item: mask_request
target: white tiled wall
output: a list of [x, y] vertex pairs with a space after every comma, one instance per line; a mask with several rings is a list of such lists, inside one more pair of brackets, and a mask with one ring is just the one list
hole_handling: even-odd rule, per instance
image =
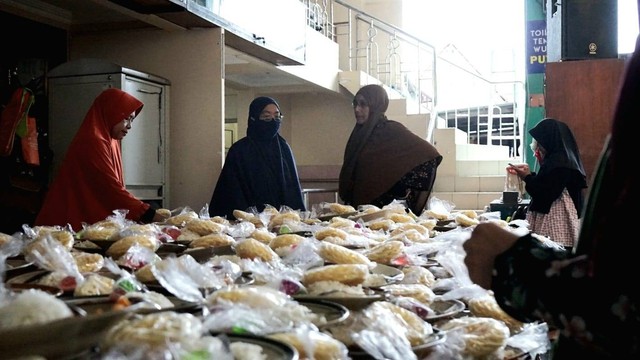
[[432, 196], [454, 203], [457, 209], [469, 209], [482, 210], [492, 201], [498, 199], [502, 196], [506, 174], [506, 167], [510, 161], [508, 157], [508, 147], [486, 145], [466, 144], [466, 134], [458, 129], [434, 129], [434, 144], [443, 156], [443, 161], [439, 168]]

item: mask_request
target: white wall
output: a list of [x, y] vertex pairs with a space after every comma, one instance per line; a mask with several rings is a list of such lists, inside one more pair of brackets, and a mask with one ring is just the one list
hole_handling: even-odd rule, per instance
[[355, 124], [351, 97], [337, 94], [332, 95], [323, 94], [306, 93], [293, 96], [291, 100], [291, 117], [295, 124], [289, 140], [295, 155], [298, 166], [311, 165], [341, 165], [345, 146], [352, 129]]
[[158, 75], [171, 81], [170, 118], [170, 147], [169, 151], [171, 192], [168, 206], [172, 208], [186, 205], [198, 212], [209, 201], [222, 164], [224, 155], [223, 138], [224, 110], [223, 81], [221, 61], [222, 30], [218, 28], [183, 31], [145, 30], [102, 33], [70, 38], [70, 60], [85, 57], [103, 58], [129, 68]]
[[[246, 135], [248, 106], [257, 95], [273, 96], [280, 103], [285, 119], [280, 133], [291, 144], [298, 166], [317, 165], [341, 165], [345, 146], [355, 121], [351, 104], [352, 95], [333, 92], [337, 77], [337, 73], [331, 73], [332, 79], [324, 73], [321, 83], [328, 91], [317, 93], [270, 93], [268, 89], [261, 89], [260, 93], [227, 89], [233, 96], [224, 97], [224, 81], [221, 67], [222, 51], [221, 41], [223, 29], [192, 29], [188, 31], [140, 30], [91, 34], [70, 38], [70, 60], [85, 57], [103, 58], [129, 68], [158, 75], [171, 81], [170, 118], [170, 148], [169, 152], [171, 192], [168, 207], [188, 206], [198, 212], [209, 200], [224, 161], [224, 115], [233, 114], [237, 117], [238, 139]], [[330, 56], [331, 62], [323, 61], [327, 70], [336, 68], [335, 57]], [[225, 102], [232, 103], [233, 109], [225, 109]], [[376, 7], [372, 14], [385, 9]], [[333, 55], [337, 49], [331, 49]]]

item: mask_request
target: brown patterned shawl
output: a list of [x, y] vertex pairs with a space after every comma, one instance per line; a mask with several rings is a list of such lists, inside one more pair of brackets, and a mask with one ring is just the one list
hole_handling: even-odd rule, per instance
[[369, 203], [388, 190], [404, 175], [415, 167], [440, 155], [436, 148], [427, 141], [414, 134], [401, 123], [388, 119], [385, 114], [389, 103], [389, 99], [385, 89], [378, 85], [366, 85], [357, 92], [356, 96], [360, 95], [364, 97], [369, 105], [369, 119], [362, 124], [356, 124], [346, 145], [343, 164], [340, 174], [339, 183], [339, 195], [345, 203], [357, 206]]

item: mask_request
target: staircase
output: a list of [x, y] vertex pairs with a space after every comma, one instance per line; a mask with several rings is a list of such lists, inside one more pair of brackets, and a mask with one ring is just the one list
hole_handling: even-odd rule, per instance
[[[440, 128], [437, 123], [434, 128], [431, 142], [443, 156], [443, 160], [438, 169], [436, 180], [432, 193], [432, 197], [452, 202], [456, 209], [465, 209], [482, 210], [494, 200], [501, 198], [506, 176], [505, 170], [509, 163], [514, 161], [509, 158], [509, 146], [469, 144], [467, 133], [456, 128]], [[431, 114], [406, 114], [406, 100], [400, 97], [390, 96], [390, 104], [387, 113], [387, 117], [402, 123], [419, 136], [427, 138]], [[395, 92], [388, 88], [388, 92]]]
[[505, 169], [512, 160], [508, 160], [509, 150], [508, 146], [467, 144], [467, 134], [456, 128], [435, 128], [433, 142], [444, 158], [438, 169], [437, 177], [432, 194], [433, 197], [451, 202], [459, 209], [465, 209], [482, 210], [494, 200], [501, 198], [506, 176]]

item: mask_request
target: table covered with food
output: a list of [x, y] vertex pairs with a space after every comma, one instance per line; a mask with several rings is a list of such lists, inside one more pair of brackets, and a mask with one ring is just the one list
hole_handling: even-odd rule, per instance
[[263, 212], [235, 210], [233, 219], [209, 216], [206, 206], [198, 212], [187, 207], [175, 209], [164, 223], [140, 224], [129, 221], [122, 210], [75, 233], [68, 226], [24, 227], [22, 233], [0, 234], [0, 352], [5, 359], [35, 356], [51, 359], [404, 359], [519, 359], [544, 357], [550, 347], [546, 323], [521, 323], [501, 310], [491, 293], [472, 283], [464, 265], [463, 244], [476, 224], [490, 220], [515, 231], [526, 231], [526, 224], [508, 223], [497, 214], [433, 207], [418, 216], [407, 210], [403, 204], [394, 202], [384, 207], [362, 206], [357, 209], [338, 203], [323, 203], [306, 212], [267, 206]]

